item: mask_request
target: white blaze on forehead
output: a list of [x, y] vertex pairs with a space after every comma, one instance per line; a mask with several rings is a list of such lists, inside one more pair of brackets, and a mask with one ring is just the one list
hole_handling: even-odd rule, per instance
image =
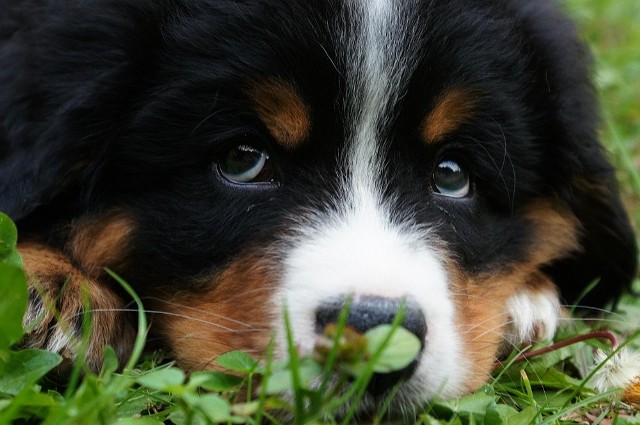
[[382, 173], [381, 151], [385, 141], [381, 129], [388, 128], [391, 120], [392, 110], [406, 88], [406, 82], [412, 69], [412, 49], [415, 44], [416, 34], [409, 28], [411, 20], [410, 8], [402, 8], [398, 2], [391, 0], [362, 0], [350, 2], [348, 10], [352, 24], [346, 30], [344, 43], [345, 47], [345, 57], [343, 61], [346, 68], [348, 91], [345, 107], [349, 127], [347, 132], [351, 149], [348, 155], [347, 173], [350, 177], [351, 194], [356, 205], [362, 202], [370, 202], [369, 197], [373, 195], [379, 203]]
[[[296, 346], [304, 352], [312, 351], [316, 338], [315, 313], [319, 306], [340, 296], [372, 295], [393, 298], [406, 298], [417, 303], [425, 316], [428, 329], [424, 350], [414, 377], [407, 383], [405, 397], [420, 402], [437, 395], [452, 396], [460, 394], [467, 366], [462, 359], [460, 337], [456, 328], [455, 309], [449, 291], [448, 277], [430, 230], [411, 221], [411, 211], [401, 212], [407, 217], [400, 221], [393, 200], [384, 200], [382, 194], [385, 187], [382, 169], [386, 134], [382, 130], [389, 127], [392, 109], [402, 95], [411, 71], [411, 51], [416, 35], [409, 30], [412, 11], [408, 1], [376, 0], [347, 1], [347, 27], [342, 29], [344, 56], [340, 62], [344, 68], [347, 91], [344, 107], [348, 124], [342, 191], [327, 212], [307, 212], [307, 216], [295, 218], [300, 222], [289, 237], [289, 247], [284, 254], [282, 280], [276, 300], [284, 302], [289, 310]], [[285, 352], [283, 323], [280, 317], [275, 327], [279, 330], [280, 351]]]

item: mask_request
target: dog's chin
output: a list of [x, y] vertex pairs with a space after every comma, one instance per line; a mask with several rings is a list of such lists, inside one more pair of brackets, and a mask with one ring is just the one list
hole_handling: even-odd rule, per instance
[[[325, 394], [331, 394], [334, 400], [348, 400], [338, 405], [331, 406], [331, 411], [321, 412], [319, 419], [328, 423], [335, 422], [342, 422], [349, 417], [353, 423], [364, 424], [376, 423], [395, 424], [401, 424], [412, 423], [419, 414], [427, 409], [429, 401], [418, 397], [412, 386], [413, 378], [389, 388], [375, 395], [371, 394], [368, 390], [360, 394], [358, 389], [352, 387], [353, 381], [345, 383], [343, 377], [337, 375], [329, 379]], [[294, 423], [294, 413], [287, 411], [280, 411], [275, 414], [285, 423]], [[291, 405], [295, 403], [293, 393], [290, 391], [280, 396]], [[316, 389], [321, 386], [321, 379], [319, 378], [310, 384], [311, 388]], [[336, 390], [339, 385], [340, 389]]]

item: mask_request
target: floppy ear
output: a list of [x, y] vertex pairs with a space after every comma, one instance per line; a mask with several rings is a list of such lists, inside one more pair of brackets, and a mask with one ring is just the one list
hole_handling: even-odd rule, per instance
[[[27, 25], [27, 19], [19, 15], [17, 6], [9, 9], [0, 21], [0, 105], [0, 210], [19, 221], [58, 195], [74, 172], [78, 158], [68, 147], [71, 134], [66, 134], [61, 125], [72, 104], [72, 99], [76, 90], [70, 85], [64, 87], [64, 81], [57, 81], [56, 71], [60, 66], [59, 51], [48, 57], [42, 52], [53, 51], [45, 45], [51, 37], [43, 28], [41, 33], [31, 32], [21, 26]], [[73, 84], [76, 88], [79, 83], [76, 79]], [[42, 27], [48, 26], [43, 22]]]
[[[57, 152], [51, 152], [52, 149], [40, 149], [36, 147], [32, 149], [17, 149], [10, 146], [9, 152], [3, 156], [0, 162], [0, 211], [4, 212], [16, 221], [23, 219], [43, 205], [47, 204], [63, 191], [73, 179], [74, 161], [71, 155], [64, 155], [61, 150]], [[9, 144], [5, 141], [0, 139], [0, 143], [4, 148]]]
[[[626, 213], [618, 196], [613, 171], [609, 169], [589, 176], [578, 176], [573, 179], [570, 191], [564, 195], [565, 200], [571, 207], [582, 226], [580, 240], [582, 249], [571, 257], [551, 265], [548, 270], [558, 286], [565, 301], [571, 304], [576, 303], [586, 306], [601, 306], [610, 300], [616, 301], [624, 290], [628, 289], [635, 276], [637, 263], [637, 250], [635, 237]], [[579, 299], [583, 292], [597, 280], [599, 280], [594, 288], [589, 291], [583, 298]], [[605, 166], [604, 158], [599, 158]]]
[[[591, 306], [600, 306], [612, 299], [616, 300], [630, 285], [636, 273], [637, 253], [636, 241], [629, 220], [620, 200], [615, 180], [615, 174], [604, 153], [598, 139], [599, 107], [591, 77], [591, 56], [587, 46], [580, 41], [575, 28], [550, 2], [535, 3], [523, 0], [513, 2], [517, 7], [523, 33], [527, 34], [537, 85], [536, 94], [544, 101], [548, 122], [540, 127], [547, 128], [545, 151], [546, 168], [542, 170], [557, 198], [568, 205], [581, 224], [580, 243], [582, 249], [570, 257], [556, 261], [545, 268], [559, 287], [565, 302]], [[598, 278], [599, 282], [582, 300], [577, 299]]]
[[[47, 7], [40, 8], [31, 2], [18, 2], [0, 15], [0, 209], [16, 220], [24, 219], [40, 207], [56, 202], [46, 213], [57, 213], [74, 207], [72, 199], [79, 200], [84, 193], [79, 192], [78, 187], [88, 188], [92, 182], [87, 179], [96, 175], [97, 160], [105, 144], [100, 141], [110, 137], [119, 127], [115, 126], [119, 114], [126, 114], [112, 86], [113, 76], [123, 72], [127, 58], [114, 41], [119, 33], [107, 25], [85, 25], [87, 16], [96, 21], [99, 14], [70, 10], [67, 4], [53, 12]], [[105, 104], [103, 108], [97, 109], [96, 104]]]
[[29, 153], [25, 154], [15, 153], [4, 159], [0, 165], [0, 210], [8, 215], [16, 222], [25, 219], [42, 208], [41, 212], [51, 219], [53, 215], [62, 215], [75, 209], [89, 192], [95, 177], [87, 174], [95, 166], [82, 158], [63, 154], [62, 150], [46, 155], [42, 152]]
[[[41, 206], [49, 203], [64, 192], [69, 192], [74, 184], [78, 184], [87, 173], [94, 173], [90, 158], [96, 156], [96, 147], [91, 138], [83, 137], [86, 132], [82, 127], [86, 124], [85, 113], [77, 105], [82, 102], [81, 93], [70, 90], [53, 101], [51, 86], [62, 85], [54, 77], [48, 78], [28, 71], [32, 67], [25, 67], [20, 72], [18, 64], [0, 70], [0, 209], [17, 221], [25, 218]], [[5, 63], [19, 64], [22, 57], [13, 57], [17, 61]], [[0, 55], [0, 61], [4, 64], [6, 59]], [[88, 186], [84, 180], [83, 186]]]
[[[581, 225], [579, 240], [582, 250], [550, 266], [548, 270], [561, 290], [561, 295], [567, 303], [589, 306], [601, 306], [611, 300], [615, 303], [623, 291], [629, 288], [636, 272], [637, 260], [636, 240], [629, 219], [620, 199], [614, 171], [601, 147], [598, 136], [598, 103], [590, 80], [588, 68], [591, 59], [583, 46], [576, 42], [573, 53], [567, 53], [565, 59], [554, 61], [564, 68], [550, 69], [549, 74], [559, 88], [557, 96], [552, 99], [557, 131], [547, 147], [551, 158], [549, 163], [560, 176], [553, 184], [557, 196], [569, 206]], [[600, 282], [583, 298], [579, 299], [581, 294], [598, 278]]]

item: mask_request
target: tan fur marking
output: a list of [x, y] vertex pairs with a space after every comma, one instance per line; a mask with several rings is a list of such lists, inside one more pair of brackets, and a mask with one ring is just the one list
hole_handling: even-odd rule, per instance
[[507, 303], [515, 294], [524, 291], [536, 292], [543, 291], [549, 291], [555, 294], [555, 286], [547, 276], [537, 270], [522, 268], [513, 268], [509, 272], [488, 276], [467, 277], [463, 282], [457, 282], [454, 286], [454, 297], [458, 314], [458, 325], [461, 333], [464, 346], [464, 352], [468, 359], [471, 369], [466, 382], [468, 391], [473, 391], [486, 382], [489, 378], [498, 357], [509, 352], [513, 347], [507, 346], [505, 336], [510, 330], [510, 318], [506, 312]]
[[153, 308], [168, 314], [157, 314], [154, 319], [154, 325], [169, 342], [180, 365], [189, 370], [211, 369], [216, 367], [215, 358], [228, 351], [239, 350], [258, 355], [265, 349], [272, 334], [272, 321], [275, 307], [271, 298], [274, 292], [274, 278], [265, 262], [255, 255], [249, 254], [235, 261], [219, 274], [208, 279], [209, 291], [199, 294], [180, 292], [172, 296], [162, 295], [154, 299]]
[[479, 97], [478, 93], [472, 90], [458, 89], [452, 89], [439, 98], [435, 106], [424, 120], [422, 126], [422, 133], [423, 141], [428, 144], [440, 141], [442, 138], [456, 130], [459, 126], [468, 120], [472, 114]]
[[567, 207], [555, 201], [549, 200], [539, 200], [527, 209], [524, 215], [534, 224], [535, 237], [529, 257], [529, 262], [537, 266], [565, 257], [580, 249], [579, 234], [581, 230], [579, 221]]
[[311, 123], [308, 109], [303, 100], [292, 86], [284, 82], [276, 80], [271, 80], [253, 87], [250, 94], [259, 116], [277, 142], [287, 149], [292, 149], [304, 142], [310, 133]]
[[468, 275], [451, 261], [449, 267], [458, 324], [471, 370], [468, 376], [467, 391], [473, 391], [486, 382], [494, 367], [496, 358], [513, 347], [505, 346], [505, 334], [510, 331], [510, 318], [506, 311], [508, 302], [515, 294], [525, 292], [530, 294], [545, 293], [555, 294], [557, 290], [550, 278], [539, 270], [541, 266], [555, 259], [563, 258], [579, 248], [578, 241], [579, 225], [577, 220], [567, 208], [549, 200], [543, 200], [533, 204], [524, 214], [534, 224], [534, 235], [526, 261], [494, 272], [480, 275]]
[[130, 235], [134, 228], [133, 220], [121, 212], [111, 212], [105, 216], [79, 223], [75, 226], [69, 245], [69, 249], [73, 257], [83, 268], [86, 273], [91, 276], [97, 276], [106, 266], [113, 267], [126, 255], [127, 245]]
[[91, 331], [85, 359], [89, 367], [96, 372], [100, 370], [104, 346], [108, 344], [115, 348], [121, 362], [127, 359], [135, 334], [122, 310], [126, 305], [114, 292], [104, 285], [90, 278], [73, 266], [64, 255], [46, 246], [35, 243], [23, 243], [18, 245], [18, 250], [22, 257], [29, 284], [30, 296], [28, 309], [24, 319], [26, 327], [33, 327], [31, 331], [25, 338], [22, 344], [27, 347], [45, 348], [57, 352], [66, 360], [56, 371], [64, 374], [76, 356], [78, 343], [81, 337], [78, 330], [82, 328], [83, 313], [88, 305], [91, 310]]

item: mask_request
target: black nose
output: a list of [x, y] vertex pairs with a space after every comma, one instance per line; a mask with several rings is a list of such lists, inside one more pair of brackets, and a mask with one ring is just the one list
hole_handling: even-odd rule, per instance
[[[402, 326], [417, 336], [424, 348], [427, 327], [424, 315], [418, 305], [414, 301], [374, 296], [364, 296], [354, 299], [351, 303], [346, 324], [362, 333], [377, 326], [392, 323], [400, 307], [404, 303], [404, 319]], [[386, 374], [374, 374], [367, 390], [372, 395], [377, 396], [392, 388], [399, 380], [409, 377], [414, 372], [418, 361], [414, 361], [404, 369]], [[340, 297], [323, 304], [316, 309], [316, 332], [321, 333], [326, 325], [337, 322], [340, 313], [344, 306], [346, 298]]]

